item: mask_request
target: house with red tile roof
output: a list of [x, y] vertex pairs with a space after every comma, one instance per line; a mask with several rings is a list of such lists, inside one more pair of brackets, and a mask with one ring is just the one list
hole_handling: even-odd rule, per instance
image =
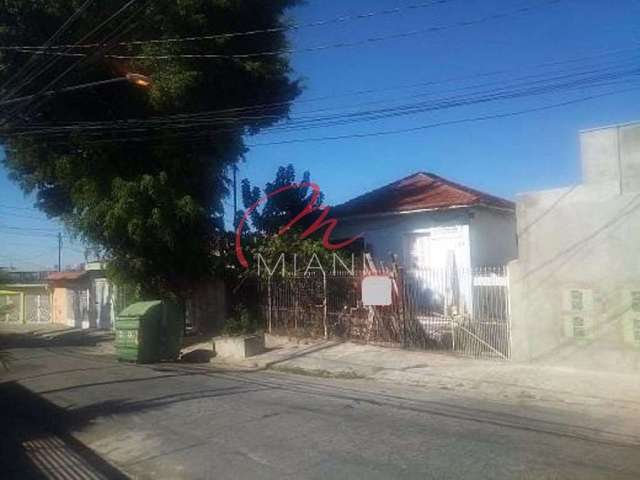
[[333, 234], [334, 239], [350, 238], [361, 234], [366, 252], [370, 252], [376, 261], [386, 263], [394, 256], [408, 269], [437, 269], [446, 268], [454, 261], [458, 268], [463, 269], [504, 265], [517, 257], [515, 206], [513, 202], [452, 181], [431, 173], [419, 172], [359, 196], [333, 208], [331, 216], [340, 220]]

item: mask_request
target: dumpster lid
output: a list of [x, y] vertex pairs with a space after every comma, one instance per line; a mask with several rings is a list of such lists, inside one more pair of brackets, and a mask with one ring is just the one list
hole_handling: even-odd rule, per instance
[[162, 300], [156, 300], [150, 301], [138, 302], [130, 305], [120, 312], [119, 316], [125, 316], [130, 317], [139, 316], [143, 316], [153, 308], [162, 304]]

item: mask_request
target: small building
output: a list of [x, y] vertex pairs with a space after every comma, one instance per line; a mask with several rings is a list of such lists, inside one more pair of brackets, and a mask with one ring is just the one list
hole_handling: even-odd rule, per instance
[[640, 123], [595, 129], [581, 132], [582, 182], [576, 185], [550, 190], [522, 194], [517, 197], [517, 214], [519, 245], [519, 259], [510, 265], [513, 349], [514, 358], [524, 360], [550, 361], [554, 363], [586, 368], [604, 368], [611, 371], [626, 369], [640, 370]]
[[25, 272], [3, 271], [3, 275], [6, 279], [5, 283], [0, 285], [0, 306], [11, 306], [8, 311], [0, 315], [0, 322], [18, 324], [42, 324], [53, 323], [78, 328], [91, 328], [112, 329], [115, 321], [115, 288], [106, 278], [103, 264], [99, 262], [90, 262], [85, 265], [83, 270], [59, 272]]
[[115, 319], [114, 302], [115, 290], [113, 286], [107, 279], [104, 272], [104, 265], [100, 262], [91, 262], [86, 264], [83, 271], [55, 272], [49, 274], [48, 279], [52, 293], [53, 315], [52, 322], [79, 328], [90, 328], [113, 329]]
[[471, 315], [474, 310], [478, 313], [483, 308], [486, 285], [503, 285], [506, 280], [506, 264], [517, 256], [515, 206], [513, 202], [477, 190], [446, 179], [435, 174], [420, 172], [364, 194], [334, 208], [331, 213], [338, 221], [332, 237], [334, 241], [361, 236], [364, 248], [376, 264], [388, 265], [395, 260], [404, 267], [406, 288], [412, 292], [413, 303], [429, 315], [445, 315], [450, 313]]
[[333, 208], [332, 216], [340, 221], [333, 233], [333, 239], [344, 239], [359, 235], [363, 238], [365, 250], [377, 261], [387, 263], [394, 254], [407, 269], [443, 269], [453, 260], [458, 268], [465, 269], [492, 266], [501, 266], [517, 257], [515, 203], [451, 181], [434, 174], [420, 172], [364, 194]]
[[50, 273], [47, 279], [51, 287], [52, 293], [52, 304], [53, 308], [52, 323], [61, 324], [78, 328], [89, 328], [89, 313], [90, 301], [89, 280], [85, 271], [66, 271], [64, 272], [54, 272]]
[[10, 307], [6, 313], [0, 314], [0, 323], [24, 324], [23, 323], [44, 324], [52, 322], [51, 307], [51, 292], [47, 280], [48, 272], [25, 272], [3, 271], [2, 276], [6, 278], [5, 283], [0, 285], [0, 307]]

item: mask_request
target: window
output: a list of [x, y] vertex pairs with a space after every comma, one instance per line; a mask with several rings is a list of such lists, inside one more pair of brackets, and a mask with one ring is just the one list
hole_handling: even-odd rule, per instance
[[583, 295], [582, 291], [578, 290], [572, 290], [571, 293], [571, 306], [572, 310], [577, 311], [582, 311], [583, 309]]
[[632, 291], [631, 294], [631, 307], [632, 311], [636, 312], [640, 312], [640, 291]]
[[581, 317], [574, 317], [573, 320], [573, 333], [574, 337], [579, 338], [583, 338], [586, 336], [585, 325], [584, 319]]

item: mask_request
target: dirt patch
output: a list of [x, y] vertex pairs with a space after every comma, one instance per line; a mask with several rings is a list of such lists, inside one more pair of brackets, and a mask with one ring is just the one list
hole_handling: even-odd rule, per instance
[[350, 379], [366, 379], [366, 376], [352, 370], [340, 371], [332, 371], [321, 369], [308, 369], [299, 367], [291, 366], [278, 365], [270, 367], [270, 369], [282, 372], [306, 376], [311, 376], [325, 378]]

